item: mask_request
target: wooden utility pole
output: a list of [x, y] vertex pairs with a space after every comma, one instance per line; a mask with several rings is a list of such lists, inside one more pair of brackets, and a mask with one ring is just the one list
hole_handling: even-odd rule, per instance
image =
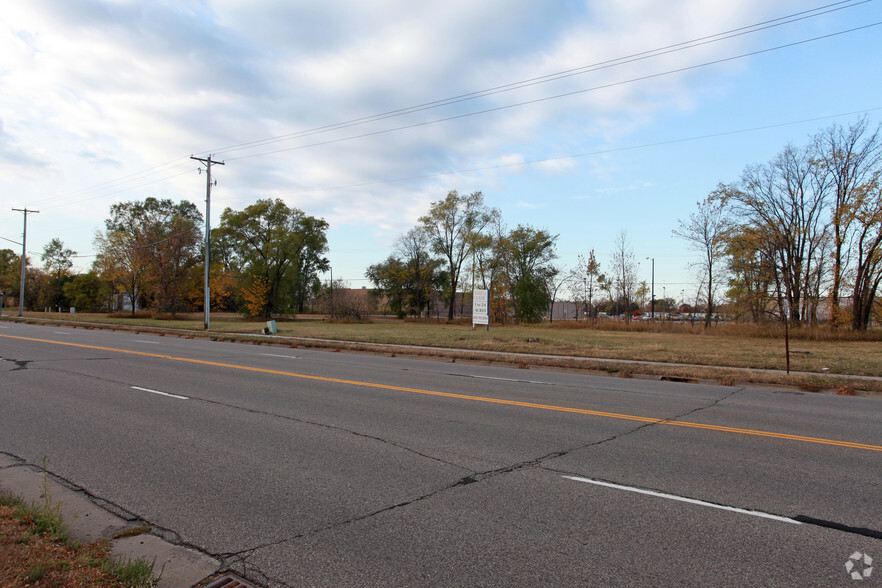
[[205, 207], [205, 260], [204, 283], [204, 330], [210, 330], [210, 286], [209, 282], [210, 270], [210, 198], [212, 182], [211, 177], [211, 168], [213, 164], [225, 165], [225, 163], [213, 160], [210, 155], [206, 159], [191, 156], [191, 159], [198, 161], [205, 165], [207, 172], [207, 181]]
[[19, 311], [18, 316], [22, 318], [23, 314], [25, 289], [25, 283], [27, 256], [26, 245], [27, 223], [27, 215], [30, 213], [40, 213], [36, 210], [30, 210], [25, 207], [24, 209], [11, 209], [14, 211], [18, 211], [23, 213], [23, 228], [21, 266], [21, 271], [19, 297]]

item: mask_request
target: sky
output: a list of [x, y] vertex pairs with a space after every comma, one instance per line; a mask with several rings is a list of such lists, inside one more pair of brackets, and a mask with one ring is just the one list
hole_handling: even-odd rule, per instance
[[440, 3], [405, 0], [216, 0], [143, 2], [136, 0], [7, 0], [0, 16], [0, 247], [20, 252], [24, 216], [13, 207], [40, 211], [27, 216], [27, 251], [37, 265], [44, 245], [56, 237], [78, 253], [76, 269], [87, 272], [95, 255], [93, 241], [113, 203], [154, 197], [191, 201], [204, 211], [206, 180], [191, 155], [225, 162], [212, 168], [211, 225], [216, 227], [223, 209], [241, 210], [261, 198], [276, 198], [330, 223], [328, 257], [335, 275], [356, 288], [368, 286], [364, 269], [390, 255], [397, 239], [450, 190], [483, 193], [487, 205], [498, 208], [507, 226], [528, 225], [557, 235], [557, 264], [566, 272], [592, 249], [606, 272], [617, 235], [625, 231], [644, 281], [654, 281], [656, 296], [687, 300], [697, 287], [692, 264], [699, 256], [672, 232], [720, 182], [734, 183], [748, 164], [768, 162], [788, 144], [806, 145], [813, 133], [866, 116], [874, 125], [882, 121], [882, 4], [869, 1], [709, 0], [607, 2], [598, 0], [446, 0]]

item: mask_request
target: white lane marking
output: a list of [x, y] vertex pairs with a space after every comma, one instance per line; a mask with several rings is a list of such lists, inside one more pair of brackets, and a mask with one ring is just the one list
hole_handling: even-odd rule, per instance
[[151, 389], [135, 386], [131, 386], [132, 389], [138, 390], [160, 395], [178, 399], [189, 399], [188, 397], [167, 393]]
[[265, 353], [262, 353], [261, 355], [273, 357], [283, 358], [292, 359], [300, 359], [300, 357], [294, 356], [281, 355]]
[[70, 335], [72, 333], [68, 332], [55, 331], [54, 334], [66, 335]]
[[482, 379], [500, 381], [520, 383], [552, 385], [546, 382], [517, 379], [497, 377], [484, 376], [476, 375], [471, 375], [467, 376], [477, 379]]
[[0, 329], [7, 329], [10, 327], [4, 326], [0, 326]]
[[679, 501], [702, 506], [765, 518], [798, 525], [803, 523], [792, 519], [762, 512], [720, 505], [694, 499], [642, 489], [574, 476], [561, 476], [567, 479], [632, 492], [663, 498]]
[[160, 342], [143, 340], [135, 340], [135, 342], [143, 343], [148, 344], [160, 344]]

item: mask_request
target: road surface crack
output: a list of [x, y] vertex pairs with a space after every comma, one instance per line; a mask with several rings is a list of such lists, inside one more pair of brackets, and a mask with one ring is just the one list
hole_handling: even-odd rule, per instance
[[[567, 450], [562, 451], [555, 455], [551, 455], [541, 460], [542, 461], [559, 458], [574, 452], [600, 446], [634, 434], [650, 427], [654, 427], [664, 423], [677, 421], [703, 411], [709, 410], [730, 399], [737, 394], [744, 391], [746, 388], [738, 388], [706, 405], [700, 406], [669, 418], [641, 424], [625, 432]], [[540, 463], [539, 466], [546, 470], [558, 473], [573, 473], [545, 466]]]

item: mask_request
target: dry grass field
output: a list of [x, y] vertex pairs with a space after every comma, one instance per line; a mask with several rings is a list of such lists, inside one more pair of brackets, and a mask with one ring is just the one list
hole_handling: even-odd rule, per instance
[[[378, 319], [366, 324], [330, 322], [317, 316], [277, 322], [278, 335], [283, 336], [335, 341], [408, 345], [469, 350], [690, 364], [720, 368], [785, 369], [784, 332], [780, 327], [759, 327], [751, 325], [720, 324], [707, 329], [698, 324], [691, 326], [687, 323], [636, 322], [628, 325], [618, 322], [602, 322], [595, 325], [572, 321], [528, 326], [492, 325], [488, 331], [482, 328], [472, 329], [469, 323], [450, 324], [445, 321], [409, 321]], [[832, 374], [882, 377], [882, 330], [872, 330], [866, 333], [816, 328], [804, 328], [793, 331], [791, 338], [791, 370]], [[28, 317], [91, 323], [107, 323], [137, 327], [202, 331], [202, 314], [160, 319], [143, 316], [131, 318], [93, 314], [26, 313]], [[212, 335], [220, 336], [224, 334], [261, 335], [266, 322], [246, 320], [237, 315], [215, 314], [212, 318]]]

